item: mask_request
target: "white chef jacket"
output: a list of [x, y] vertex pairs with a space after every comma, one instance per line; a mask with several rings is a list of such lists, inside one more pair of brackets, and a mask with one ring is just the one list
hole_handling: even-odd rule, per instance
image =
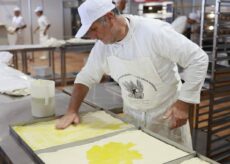
[[[12, 20], [12, 24], [15, 29], [19, 27], [21, 27], [25, 25], [25, 22], [23, 17], [21, 16], [14, 16]], [[19, 29], [16, 34], [16, 44], [24, 44], [24, 29]]]
[[[135, 16], [126, 16], [129, 20], [129, 30], [124, 39], [116, 43], [108, 45], [103, 44], [101, 41], [97, 41], [89, 56], [88, 61], [76, 78], [74, 83], [80, 83], [90, 87], [95, 83], [99, 83], [104, 73], [105, 74], [114, 76], [115, 65], [111, 66], [113, 61], [124, 61], [122, 65], [117, 66], [117, 70], [123, 70], [119, 67], [125, 67], [127, 63], [127, 69], [131, 70], [130, 65], [135, 66], [133, 74], [138, 74], [140, 80], [142, 80], [146, 83], [152, 84], [152, 77], [143, 80], [138, 69], [145, 70], [147, 71], [142, 73], [151, 75], [151, 71], [148, 71], [149, 69], [154, 71], [154, 76], [158, 78], [157, 81], [162, 83], [160, 85], [161, 90], [167, 91], [167, 87], [169, 86], [168, 93], [157, 92], [157, 97], [153, 98], [158, 102], [154, 102], [154, 107], [146, 113], [140, 110], [141, 105], [136, 108], [130, 103], [128, 104], [124, 99], [124, 109], [130, 115], [141, 122], [144, 121], [146, 125], [149, 129], [156, 129], [161, 130], [159, 125], [168, 124], [157, 119], [178, 99], [190, 103], [200, 103], [200, 91], [204, 81], [207, 69], [208, 59], [207, 55], [202, 49], [182, 35], [176, 32], [168, 23], [157, 20]], [[187, 138], [186, 140], [192, 140], [187, 137], [183, 137], [189, 133], [188, 124], [186, 124], [186, 128], [182, 127], [179, 132], [165, 131], [162, 134], [171, 139], [174, 134], [176, 139], [172, 139], [176, 142], [178, 140], [176, 135], [180, 133], [180, 138]], [[184, 78], [185, 83], [181, 86], [180, 78], [176, 64], [177, 64], [184, 68], [185, 77]], [[148, 70], [142, 61], [146, 61], [146, 65], [150, 66]], [[125, 99], [125, 97], [122, 89], [122, 97]], [[127, 75], [121, 74], [120, 78]], [[125, 105], [130, 105], [127, 109]], [[187, 146], [192, 144], [183, 144]], [[139, 85], [138, 79], [136, 84]], [[115, 76], [115, 81], [118, 81]], [[153, 88], [155, 88], [153, 81]], [[136, 101], [140, 101], [137, 98]], [[165, 129], [169, 129], [167, 126]]]
[[[180, 100], [190, 103], [200, 103], [200, 91], [206, 74], [208, 57], [204, 51], [199, 46], [192, 42], [182, 35], [174, 31], [168, 23], [153, 19], [136, 16], [127, 16], [130, 20], [130, 28], [132, 28], [134, 33], [132, 34], [129, 31], [125, 38], [119, 42], [108, 45], [103, 44], [101, 41], [97, 41], [89, 56], [88, 61], [76, 78], [74, 83], [81, 83], [89, 87], [90, 87], [95, 83], [99, 83], [104, 73], [110, 74], [107, 59], [108, 56], [113, 55], [126, 60], [131, 60], [143, 56], [149, 56], [161, 78], [165, 83], [172, 84], [178, 81], [179, 76], [175, 67], [175, 63], [176, 63], [185, 69], [184, 72], [185, 74], [184, 79], [185, 83], [182, 86], [179, 97]], [[130, 43], [133, 41], [133, 35], [135, 36], [137, 42], [136, 46], [142, 50], [142, 54], [136, 52], [136, 47], [132, 47]]]
[[40, 34], [40, 43], [43, 43], [47, 41], [48, 39], [48, 32], [45, 36], [44, 33], [46, 26], [50, 24], [46, 16], [45, 15], [41, 15], [38, 19], [39, 30]]

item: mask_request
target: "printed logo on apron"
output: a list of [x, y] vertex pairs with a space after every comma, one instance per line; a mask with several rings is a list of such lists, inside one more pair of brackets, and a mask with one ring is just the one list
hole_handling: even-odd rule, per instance
[[[138, 60], [130, 61], [125, 61], [113, 56], [112, 56], [108, 58], [110, 69], [112, 74], [111, 75], [119, 84], [121, 88], [122, 92], [122, 96], [125, 104], [136, 109], [140, 110], [145, 111], [151, 108], [151, 109], [159, 103], [161, 102], [158, 98], [159, 94], [158, 89], [162, 90], [162, 82], [159, 76], [153, 66], [149, 58], [143, 58]], [[137, 68], [136, 65], [143, 65], [143, 67], [141, 68]]]
[[[121, 76], [118, 79], [118, 84], [119, 82], [121, 86], [122, 85], [129, 94], [128, 93], [128, 97], [136, 99], [144, 99], [144, 92], [145, 92], [144, 90], [145, 88], [143, 84], [144, 83], [146, 82], [150, 84], [155, 91], [157, 91], [156, 86], [148, 80], [143, 77], [137, 76], [130, 74], [125, 74]], [[120, 80], [122, 81], [122, 79], [128, 77], [128, 76], [132, 76], [136, 78], [136, 80], [125, 80], [122, 82], [120, 82]]]
[[131, 94], [127, 95], [132, 98], [139, 99], [143, 99], [144, 97], [143, 88], [144, 90], [143, 85], [139, 80], [136, 80], [136, 85], [133, 81], [127, 82], [129, 81], [125, 81], [123, 84], [128, 92]]

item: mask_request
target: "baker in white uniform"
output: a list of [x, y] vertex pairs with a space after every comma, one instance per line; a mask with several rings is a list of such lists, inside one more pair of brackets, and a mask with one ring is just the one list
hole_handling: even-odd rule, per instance
[[38, 6], [35, 10], [35, 12], [38, 18], [37, 23], [38, 21], [38, 25], [37, 27], [34, 31], [35, 33], [38, 29], [39, 30], [40, 42], [41, 44], [47, 41], [48, 39], [48, 30], [50, 27], [51, 26], [47, 18], [43, 13], [43, 8], [40, 6]]
[[14, 16], [12, 20], [12, 25], [14, 29], [14, 33], [16, 34], [16, 39], [15, 44], [22, 45], [20, 44], [24, 44], [24, 29], [26, 28], [26, 24], [23, 17], [21, 16], [21, 12], [19, 7], [15, 7], [14, 10]]
[[[49, 38], [48, 34], [48, 30], [50, 27], [51, 26], [47, 18], [43, 13], [43, 8], [41, 6], [37, 6], [35, 10], [34, 11], [38, 18], [37, 23], [38, 21], [38, 25], [34, 31], [35, 34], [39, 29], [39, 38], [40, 44], [45, 44]], [[48, 58], [48, 54], [46, 52], [39, 58], [42, 59], [46, 59]]]
[[[82, 25], [76, 35], [78, 37], [98, 39], [94, 47], [91, 52], [86, 64], [76, 78], [74, 88], [67, 112], [61, 119], [57, 120], [56, 127], [62, 129], [67, 127], [72, 123], [79, 123], [80, 119], [78, 113], [78, 109], [92, 84], [99, 83], [104, 73], [110, 75], [121, 87], [124, 106], [124, 112], [132, 117], [142, 126], [144, 126], [152, 131], [186, 146], [192, 148], [190, 131], [188, 121], [188, 115], [190, 104], [196, 104], [200, 102], [200, 93], [206, 74], [208, 63], [208, 57], [202, 49], [182, 35], [176, 32], [168, 23], [153, 19], [129, 15], [127, 16], [119, 15], [112, 0], [86, 0], [78, 9], [80, 16]], [[177, 68], [177, 64], [185, 69], [185, 74], [184, 83], [182, 84]]]

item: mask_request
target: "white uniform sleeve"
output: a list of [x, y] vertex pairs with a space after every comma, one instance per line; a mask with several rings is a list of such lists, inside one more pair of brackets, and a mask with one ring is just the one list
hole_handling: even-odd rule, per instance
[[17, 26], [21, 27], [25, 25], [26, 25], [23, 17], [20, 17], [19, 20], [19, 25]]
[[21, 17], [21, 27], [25, 25], [26, 25], [26, 24], [23, 17]]
[[190, 103], [199, 103], [200, 101], [200, 92], [207, 72], [208, 62], [208, 57], [206, 53], [197, 45], [182, 35], [174, 31], [170, 25], [165, 25], [159, 30], [161, 31], [157, 34], [158, 36], [157, 40], [158, 40], [157, 48], [160, 55], [176, 63], [182, 67], [184, 68], [184, 79], [185, 83], [183, 83], [179, 97], [180, 100]]
[[74, 83], [80, 83], [85, 85], [91, 88], [92, 85], [96, 83], [99, 83], [103, 75], [106, 73], [105, 69], [107, 68], [106, 59], [104, 55], [103, 56], [103, 51], [97, 43], [96, 44], [91, 51], [86, 64], [78, 74], [76, 78]]
[[43, 16], [43, 24], [46, 26], [50, 24], [46, 16]]

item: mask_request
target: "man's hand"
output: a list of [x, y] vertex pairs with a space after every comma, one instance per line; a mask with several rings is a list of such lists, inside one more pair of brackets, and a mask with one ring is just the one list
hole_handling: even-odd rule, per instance
[[78, 124], [80, 122], [80, 118], [78, 114], [79, 109], [81, 104], [87, 93], [89, 89], [88, 87], [82, 84], [74, 84], [74, 86], [71, 97], [67, 111], [65, 115], [61, 118], [57, 120], [56, 124], [56, 128], [59, 129], [64, 129], [70, 125], [70, 124], [75, 123], [73, 124]]
[[39, 26], [38, 28], [37, 26], [33, 32], [34, 35], [39, 29]]
[[14, 32], [16, 32], [21, 28], [17, 27]]
[[78, 114], [75, 112], [69, 112], [67, 113], [62, 117], [56, 121], [56, 128], [59, 129], [64, 129], [68, 127], [69, 125], [73, 123], [76, 124], [80, 123], [80, 119]]
[[170, 119], [170, 128], [175, 129], [173, 128], [177, 128], [185, 124], [186, 124], [186, 123], [188, 119], [190, 104], [182, 101], [181, 100], [177, 100], [166, 112], [163, 117], [165, 119]]

